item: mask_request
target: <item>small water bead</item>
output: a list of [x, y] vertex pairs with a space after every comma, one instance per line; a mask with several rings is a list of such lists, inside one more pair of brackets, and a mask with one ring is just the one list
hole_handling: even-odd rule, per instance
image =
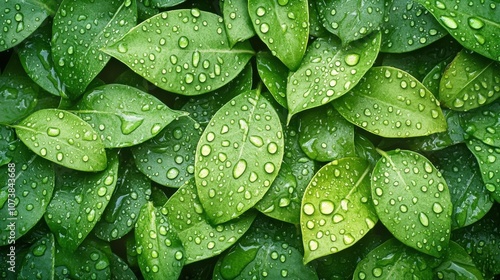
[[350, 66], [354, 66], [358, 64], [360, 59], [360, 55], [358, 54], [347, 54], [344, 60], [346, 64]]
[[440, 19], [445, 26], [451, 29], [456, 29], [458, 28], [458, 24], [457, 23], [453, 18], [446, 16], [441, 16]]
[[428, 225], [429, 227], [429, 221], [428, 217], [425, 213], [421, 212], [419, 215], [419, 220], [422, 225], [427, 227]]
[[262, 25], [261, 23], [260, 30], [262, 33], [266, 33], [268, 32], [270, 27], [269, 26], [268, 24], [264, 23]]
[[181, 36], [178, 41], [178, 44], [180, 48], [185, 49], [189, 44], [189, 39], [187, 37], [183, 36]]
[[473, 29], [479, 30], [480, 29], [485, 25], [484, 21], [479, 18], [475, 17], [470, 17], [468, 20], [468, 22], [469, 26]]
[[329, 214], [333, 213], [334, 209], [334, 204], [332, 201], [328, 200], [324, 200], [320, 202], [320, 204], [319, 209], [320, 207], [320, 212], [325, 215], [329, 215]]
[[314, 206], [310, 203], [305, 203], [303, 207], [303, 210], [306, 215], [310, 215], [314, 214], [315, 210]]

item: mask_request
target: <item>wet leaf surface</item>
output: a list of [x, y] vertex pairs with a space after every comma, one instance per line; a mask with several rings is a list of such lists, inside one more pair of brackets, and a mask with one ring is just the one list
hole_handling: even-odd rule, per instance
[[0, 125], [0, 166], [2, 166], [6, 164], [11, 161], [14, 155], [14, 152], [17, 146], [19, 146], [19, 142], [16, 137], [14, 129], [11, 128], [3, 125]]
[[440, 279], [448, 279], [452, 278], [459, 279], [475, 279], [479, 280], [484, 279], [481, 271], [475, 265], [474, 261], [465, 249], [461, 246], [455, 242], [451, 241], [447, 253], [442, 260], [441, 264], [434, 269], [435, 278]]
[[460, 114], [461, 125], [466, 133], [482, 141], [486, 144], [500, 148], [500, 101], [495, 102], [474, 110]]
[[53, 235], [50, 233], [36, 241], [33, 245], [31, 245], [28, 252], [22, 261], [21, 269], [20, 270], [17, 279], [27, 279], [25, 280], [34, 279], [54, 279], [55, 265], [54, 261], [55, 255], [55, 240]]
[[17, 75], [11, 76], [2, 75], [4, 76], [0, 76], [0, 98], [2, 98], [2, 102], [0, 104], [0, 110], [3, 112], [0, 117], [0, 124], [14, 124], [30, 114], [38, 103], [39, 90], [29, 78]]
[[86, 242], [77, 248], [75, 252], [64, 249], [56, 245], [55, 258], [55, 279], [109, 279], [111, 275], [110, 266], [110, 262], [108, 258], [101, 248], [97, 248], [92, 242]]
[[472, 138], [465, 142], [468, 148], [476, 158], [476, 159], [479, 164], [479, 168], [481, 172], [481, 176], [485, 185], [486, 189], [491, 193], [494, 199], [498, 202], [500, 201], [500, 148], [495, 147], [484, 144], [482, 141]]
[[256, 60], [258, 73], [262, 81], [274, 98], [279, 104], [285, 108], [287, 108], [286, 92], [287, 84], [287, 79], [289, 71], [287, 67], [278, 59], [268, 52], [258, 52]]
[[230, 47], [232, 47], [238, 42], [242, 42], [256, 35], [255, 31], [252, 24], [248, 9], [248, 5], [247, 1], [235, 0], [221, 0], [220, 6], [223, 16], [224, 20], [225, 28], [229, 42]]

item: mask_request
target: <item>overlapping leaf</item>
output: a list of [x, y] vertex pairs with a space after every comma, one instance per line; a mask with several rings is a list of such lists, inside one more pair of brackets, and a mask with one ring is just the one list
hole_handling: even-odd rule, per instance
[[220, 4], [224, 20], [225, 28], [229, 42], [231, 48], [238, 42], [242, 42], [256, 35], [255, 31], [252, 24], [248, 10], [248, 5], [247, 1], [235, 0], [221, 0]]
[[466, 133], [471, 135], [476, 138], [482, 141], [487, 145], [494, 146], [500, 148], [500, 101], [495, 102], [490, 104], [479, 108], [472, 111], [460, 114], [461, 124]]
[[55, 241], [54, 236], [51, 232], [41, 238], [31, 245], [28, 252], [24, 258], [17, 279], [27, 280], [34, 279], [54, 279], [55, 263], [54, 264], [55, 256]]
[[0, 96], [3, 100], [0, 104], [0, 110], [3, 112], [0, 116], [0, 124], [12, 124], [22, 119], [30, 114], [34, 109], [38, 102], [39, 89], [29, 78], [17, 75], [9, 76], [3, 75], [5, 76], [0, 76]]
[[485, 185], [486, 189], [491, 192], [492, 195], [498, 203], [500, 200], [500, 148], [495, 147], [487, 145], [483, 142], [474, 138], [472, 138], [465, 142], [469, 150], [473, 153], [477, 160], [481, 172], [481, 176]]
[[258, 73], [262, 81], [271, 94], [278, 103], [283, 107], [287, 108], [286, 94], [287, 80], [288, 75], [289, 71], [287, 67], [278, 59], [268, 52], [258, 52], [256, 61]]

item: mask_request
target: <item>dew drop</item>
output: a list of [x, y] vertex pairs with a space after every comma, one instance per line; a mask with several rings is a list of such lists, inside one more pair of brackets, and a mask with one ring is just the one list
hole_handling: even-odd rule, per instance
[[426, 227], [429, 226], [429, 221], [428, 216], [424, 213], [422, 211], [419, 215], [419, 220], [422, 225]]
[[187, 37], [183, 36], [181, 36], [178, 41], [178, 44], [180, 48], [184, 49], [189, 45], [189, 41]]
[[458, 24], [457, 23], [453, 18], [446, 16], [441, 16], [440, 19], [444, 25], [451, 29], [456, 29], [458, 28]]
[[306, 215], [310, 215], [314, 214], [315, 210], [314, 206], [310, 203], [305, 203], [303, 207], [303, 210]]
[[47, 130], [47, 134], [52, 137], [55, 137], [60, 135], [60, 129], [58, 128], [53, 127], [49, 127]]
[[235, 165], [233, 169], [233, 176], [236, 180], [237, 179], [242, 176], [242, 175], [245, 171], [247, 166], [247, 162], [245, 160], [241, 159], [235, 164]]
[[346, 64], [350, 66], [354, 66], [358, 64], [360, 59], [360, 56], [357, 54], [347, 54], [344, 60]]
[[334, 210], [334, 204], [332, 201], [328, 200], [324, 200], [320, 202], [320, 212], [325, 215], [327, 215], [331, 214]]

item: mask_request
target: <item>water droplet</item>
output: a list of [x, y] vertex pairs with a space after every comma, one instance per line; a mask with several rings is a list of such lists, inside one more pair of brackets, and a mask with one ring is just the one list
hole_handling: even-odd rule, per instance
[[435, 213], [438, 214], [442, 213], [443, 212], [443, 208], [442, 205], [437, 202], [435, 203], [434, 203], [432, 208]]
[[331, 214], [334, 210], [334, 204], [332, 201], [328, 200], [324, 200], [320, 202], [320, 212], [325, 215], [327, 215]]
[[183, 49], [187, 47], [189, 45], [189, 41], [187, 37], [183, 36], [181, 36], [178, 41], [178, 43], [179, 47]]
[[343, 236], [343, 241], [345, 245], [349, 245], [353, 243], [355, 240], [355, 238], [350, 234], [348, 233]]
[[317, 250], [319, 245], [317, 241], [313, 240], [310, 240], [308, 244], [308, 246], [310, 250], [310, 251], [314, 251]]
[[262, 16], [264, 16], [266, 12], [266, 11], [264, 7], [258, 7], [256, 11], [256, 14], [261, 17]]
[[60, 152], [56, 154], [56, 158], [58, 161], [62, 161], [64, 157], [63, 153]]
[[95, 210], [93, 209], [92, 209], [87, 216], [87, 220], [90, 222], [94, 221], [96, 214]]
[[100, 187], [97, 192], [98, 196], [104, 197], [103, 196], [107, 193], [107, 189], [104, 187]]
[[440, 19], [444, 25], [451, 29], [456, 29], [458, 28], [458, 24], [457, 23], [453, 18], [446, 16], [441, 16]]
[[314, 214], [315, 210], [314, 206], [310, 203], [305, 203], [303, 206], [303, 210], [306, 215], [310, 215]]
[[482, 20], [476, 17], [471, 17], [468, 19], [468, 23], [471, 28], [477, 30], [482, 28], [485, 24]]
[[263, 146], [264, 142], [262, 138], [263, 137], [257, 136], [250, 136], [249, 141], [250, 139], [250, 141], [254, 146], [259, 147]]
[[380, 277], [382, 275], [383, 271], [381, 268], [377, 267], [376, 267], [372, 269], [372, 272], [373, 276], [378, 277]]
[[428, 217], [425, 213], [421, 212], [419, 215], [419, 220], [422, 225], [427, 227], [428, 225], [429, 227], [429, 221]]
[[268, 32], [270, 27], [269, 26], [268, 24], [264, 23], [262, 25], [261, 23], [260, 30], [263, 34], [264, 32], [264, 34]]
[[245, 160], [241, 159], [235, 164], [235, 165], [233, 169], [233, 176], [236, 180], [237, 179], [245, 172], [247, 166], [247, 162]]
[[268, 164], [267, 162], [264, 166], [264, 170], [268, 173], [270, 174], [274, 172], [275, 171], [275, 167], [273, 163], [268, 162]]
[[344, 216], [343, 216], [340, 214], [335, 214], [333, 217], [333, 221], [334, 223], [338, 223], [344, 220]]
[[40, 155], [42, 156], [46, 156], [47, 154], [47, 149], [46, 148], [42, 148], [40, 151]]
[[346, 64], [350, 66], [354, 66], [358, 64], [360, 59], [360, 56], [357, 54], [348, 54], [344, 59]]
[[58, 128], [53, 127], [49, 127], [47, 130], [47, 134], [52, 137], [55, 137], [59, 135], [60, 133], [60, 129]]

